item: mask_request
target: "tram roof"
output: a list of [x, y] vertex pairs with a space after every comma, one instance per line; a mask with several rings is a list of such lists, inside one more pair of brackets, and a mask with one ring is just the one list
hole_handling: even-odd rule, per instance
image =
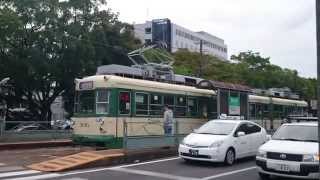
[[[144, 91], [149, 91], [153, 92], [166, 93], [181, 94], [195, 96], [209, 96], [216, 95], [216, 92], [212, 90], [202, 89], [190, 86], [181, 85], [173, 84], [162, 82], [158, 82], [146, 80], [129, 78], [112, 75], [93, 75], [95, 76], [84, 77], [86, 78], [76, 80], [76, 90], [86, 90], [91, 89], [111, 87], [127, 89], [132, 89]], [[85, 83], [89, 84], [84, 86]]]
[[238, 84], [222, 82], [218, 81], [208, 80], [203, 80], [199, 82], [197, 86], [200, 88], [211, 89], [222, 89], [236, 91], [246, 92], [250, 92], [253, 90], [248, 86]]
[[302, 107], [307, 107], [308, 105], [308, 103], [306, 101], [300, 100], [285, 99], [281, 98], [270, 97], [254, 95], [249, 95], [249, 102], [259, 103], [268, 104], [272, 102], [273, 104], [282, 105], [288, 105]]

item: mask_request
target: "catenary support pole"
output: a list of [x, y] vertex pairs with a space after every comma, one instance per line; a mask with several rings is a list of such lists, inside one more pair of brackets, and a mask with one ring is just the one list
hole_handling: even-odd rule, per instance
[[[318, 125], [318, 141], [320, 142], [320, 2], [319, 0], [315, 0], [316, 6], [316, 27], [317, 51], [317, 107]], [[320, 154], [320, 143], [317, 144], [319, 144], [318, 151], [319, 156]], [[319, 162], [319, 173], [320, 171], [320, 160]]]

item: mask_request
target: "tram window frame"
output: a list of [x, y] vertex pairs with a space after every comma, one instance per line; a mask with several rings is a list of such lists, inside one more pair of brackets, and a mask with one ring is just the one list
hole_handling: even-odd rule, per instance
[[[78, 107], [76, 107], [76, 111], [75, 112], [79, 114], [94, 114], [95, 112], [95, 91], [93, 90], [85, 90], [81, 91], [77, 91], [78, 93], [78, 102], [76, 103], [75, 101], [75, 104], [79, 104], [78, 105]], [[91, 102], [90, 103], [91, 109], [92, 110], [88, 111], [89, 110], [83, 111], [83, 104], [86, 104], [83, 102], [89, 103], [85, 101], [88, 101], [89, 98]], [[88, 96], [83, 97], [84, 95], [84, 93], [88, 93], [85, 95], [89, 95], [87, 94], [90, 93], [90, 96]]]
[[[109, 110], [110, 94], [110, 90], [104, 89], [96, 89], [95, 94], [95, 110], [96, 114], [109, 114]], [[97, 92], [105, 92], [107, 93], [106, 100], [107, 101], [100, 101], [99, 98], [99, 93]], [[100, 105], [104, 105], [102, 104], [106, 105], [103, 107], [105, 107], [105, 111], [103, 111], [99, 112], [98, 109], [99, 109], [98, 106]]]
[[[129, 91], [119, 91], [118, 98], [119, 104], [118, 102], [118, 107], [119, 115], [130, 115], [132, 110], [131, 109], [131, 92]], [[128, 93], [129, 95], [129, 112], [125, 114], [126, 113], [121, 113], [120, 106], [120, 100], [121, 102], [120, 95], [122, 93]]]
[[82, 92], [78, 91], [75, 91], [74, 104], [74, 111], [75, 113], [79, 113], [80, 111], [80, 93]]
[[[150, 113], [149, 112], [150, 106], [149, 108], [150, 102], [150, 94], [145, 92], [135, 92], [135, 115], [138, 116], [149, 116]], [[146, 101], [147, 104], [142, 104], [145, 105], [146, 105], [147, 109], [148, 110], [139, 109], [138, 111], [137, 107], [138, 103], [137, 105], [137, 94], [141, 94], [146, 95], [147, 99], [147, 103]], [[142, 112], [145, 111], [146, 113], [147, 114], [136, 113], [138, 112]]]
[[[175, 96], [175, 103], [174, 114], [178, 117], [186, 117], [187, 115], [187, 96], [180, 95], [176, 95], [178, 96]], [[180, 99], [180, 98], [184, 98], [184, 104], [178, 104], [178, 103]], [[182, 109], [184, 110], [180, 111], [184, 113], [183, 114], [177, 113]]]
[[[175, 96], [173, 95], [164, 95], [164, 96], [163, 100], [165, 105], [167, 105], [171, 108], [174, 108], [175, 102]], [[170, 102], [171, 103], [167, 102], [168, 98], [172, 99], [169, 101], [172, 101], [172, 103]]]
[[[149, 114], [152, 116], [161, 116], [163, 115], [163, 111], [164, 95], [156, 93], [151, 93], [150, 96], [149, 103], [150, 101], [149, 106]], [[155, 102], [154, 99], [156, 97], [158, 97], [158, 100], [155, 100], [159, 102]]]
[[[195, 117], [193, 116], [198, 116], [199, 110], [198, 103], [198, 99], [195, 97], [187, 97], [187, 112], [188, 116]], [[193, 100], [194, 104], [193, 107], [195, 107], [195, 110], [192, 110], [190, 109], [189, 100]]]

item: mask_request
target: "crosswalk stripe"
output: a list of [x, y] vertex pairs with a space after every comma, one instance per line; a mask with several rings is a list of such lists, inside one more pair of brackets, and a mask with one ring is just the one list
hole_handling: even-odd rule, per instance
[[23, 171], [18, 171], [10, 172], [0, 173], [0, 178], [9, 177], [13, 176], [28, 175], [38, 173], [40, 173], [40, 171], [30, 170], [27, 170]]
[[51, 178], [55, 178], [61, 176], [61, 174], [53, 173], [48, 173], [50, 174], [45, 174], [32, 176], [24, 177], [13, 178], [5, 179], [3, 180], [39, 180]]
[[26, 168], [19, 166], [3, 166], [1, 167], [0, 168], [0, 173], [3, 172], [7, 172], [14, 171], [23, 170]]

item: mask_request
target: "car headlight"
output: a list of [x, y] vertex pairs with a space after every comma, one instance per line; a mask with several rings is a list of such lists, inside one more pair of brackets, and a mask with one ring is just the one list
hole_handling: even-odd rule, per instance
[[266, 151], [260, 150], [257, 152], [257, 157], [263, 158], [267, 158], [267, 154]]
[[179, 143], [182, 145], [186, 145], [185, 138]]
[[213, 143], [208, 147], [212, 148], [216, 148], [220, 147], [223, 143], [225, 141], [217, 141]]
[[306, 162], [319, 162], [319, 155], [315, 155], [307, 154], [309, 155], [304, 155], [303, 157], [303, 161]]

